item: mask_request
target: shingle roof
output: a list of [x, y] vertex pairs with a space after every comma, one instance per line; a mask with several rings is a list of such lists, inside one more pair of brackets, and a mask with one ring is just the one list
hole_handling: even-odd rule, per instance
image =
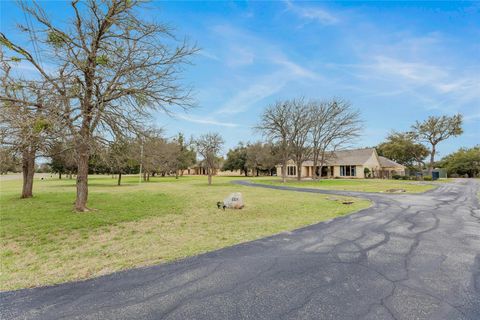
[[[366, 148], [362, 149], [357, 149], [336, 151], [328, 155], [326, 161], [326, 165], [362, 165], [373, 155], [371, 154], [375, 152], [375, 148]], [[303, 163], [304, 166], [313, 166], [313, 161], [310, 160]]]
[[394, 161], [382, 156], [379, 156], [379, 160], [381, 167], [404, 167], [403, 165], [399, 164]]

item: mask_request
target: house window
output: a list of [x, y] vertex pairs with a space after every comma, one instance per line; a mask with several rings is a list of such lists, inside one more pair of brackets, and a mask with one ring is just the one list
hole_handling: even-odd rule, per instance
[[296, 167], [294, 166], [288, 166], [287, 169], [287, 174], [291, 176], [295, 176], [296, 174]]
[[340, 176], [356, 176], [356, 166], [340, 166]]

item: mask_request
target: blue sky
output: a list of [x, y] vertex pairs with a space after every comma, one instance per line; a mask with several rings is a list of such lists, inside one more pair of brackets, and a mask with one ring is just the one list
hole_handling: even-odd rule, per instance
[[[220, 132], [226, 140], [226, 150], [241, 141], [254, 141], [262, 138], [252, 130], [264, 107], [276, 100], [301, 96], [319, 99], [339, 97], [349, 100], [354, 107], [360, 110], [365, 124], [364, 135], [355, 143], [358, 147], [375, 145], [383, 140], [391, 130], [408, 130], [410, 125], [431, 115], [462, 113], [465, 117], [464, 134], [439, 145], [440, 157], [461, 147], [470, 147], [479, 143], [480, 131], [480, 3], [461, 2], [263, 2], [150, 2], [141, 13], [145, 18], [165, 22], [175, 27], [177, 36], [185, 35], [202, 49], [184, 73], [184, 83], [193, 86], [198, 108], [186, 113], [179, 112], [173, 119], [161, 114], [155, 115], [154, 124], [164, 128], [170, 136], [181, 130], [188, 136], [209, 132]], [[13, 2], [1, 2], [1, 29], [13, 38], [18, 36], [14, 28], [15, 22], [23, 23], [24, 19]], [[43, 2], [52, 18], [64, 21], [67, 6], [60, 2]]]

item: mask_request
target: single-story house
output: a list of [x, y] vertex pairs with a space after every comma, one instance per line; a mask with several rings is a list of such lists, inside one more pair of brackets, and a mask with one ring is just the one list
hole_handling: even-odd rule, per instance
[[[196, 164], [184, 170], [183, 171], [182, 175], [207, 175], [207, 170], [201, 161]], [[244, 173], [239, 170], [227, 171], [223, 171], [217, 168], [215, 168], [213, 174], [213, 175], [220, 176], [239, 176], [244, 175], [242, 174]], [[221, 168], [221, 165], [218, 166]]]
[[[320, 162], [315, 169], [313, 166], [313, 160], [304, 161], [301, 166], [301, 178], [312, 178], [315, 171], [319, 176], [321, 171], [321, 176], [331, 178], [365, 178], [365, 168], [368, 168], [370, 177], [381, 178], [389, 178], [394, 174], [405, 175], [405, 168], [404, 166], [384, 157], [378, 156], [375, 148], [366, 148], [362, 149], [342, 150], [328, 153], [324, 164], [320, 170]], [[297, 166], [293, 160], [289, 160], [287, 164], [287, 177], [297, 177]], [[277, 164], [277, 175], [282, 176], [282, 166]]]

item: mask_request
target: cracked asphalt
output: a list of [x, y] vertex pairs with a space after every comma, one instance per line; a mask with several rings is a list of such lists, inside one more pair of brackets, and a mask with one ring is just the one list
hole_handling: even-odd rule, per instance
[[480, 212], [477, 197], [478, 181], [464, 180], [456, 183], [445, 184], [434, 190], [423, 194], [374, 194], [306, 189], [293, 189], [282, 186], [252, 186], [306, 192], [359, 196], [373, 200], [375, 204], [370, 208], [348, 216], [186, 259], [173, 263], [125, 271], [85, 281], [62, 284], [57, 286], [0, 293], [1, 319], [305, 319], [480, 319]]

